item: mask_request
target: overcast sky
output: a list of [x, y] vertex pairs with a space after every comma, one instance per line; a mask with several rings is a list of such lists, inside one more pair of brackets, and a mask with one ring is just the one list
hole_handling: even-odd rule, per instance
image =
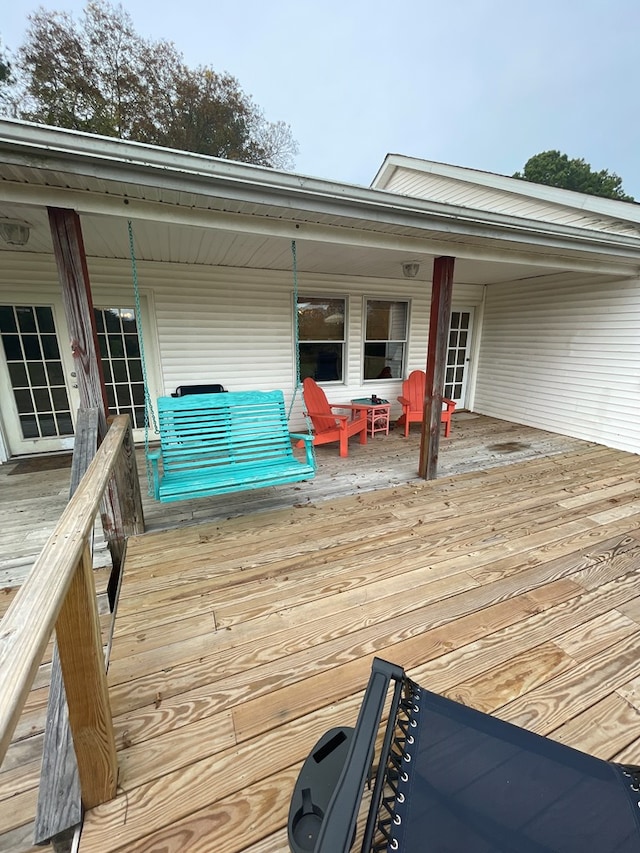
[[[639, 102], [640, 50], [640, 0], [366, 0], [177, 0], [123, 0], [138, 32], [146, 38], [173, 40], [190, 65], [206, 64], [234, 75], [270, 119], [287, 121], [300, 147], [295, 170], [308, 175], [368, 185], [388, 151], [510, 175], [532, 155], [553, 148], [620, 175], [625, 191], [640, 200]], [[76, 0], [44, 0], [39, 4], [16, 0], [4, 3], [0, 32], [4, 46], [14, 50], [22, 43], [28, 14], [39, 5], [78, 14], [85, 4]]]

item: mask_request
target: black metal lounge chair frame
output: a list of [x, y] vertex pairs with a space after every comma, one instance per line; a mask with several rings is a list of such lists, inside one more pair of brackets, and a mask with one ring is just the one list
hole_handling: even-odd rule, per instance
[[371, 772], [373, 748], [393, 682], [388, 716], [361, 851], [413, 853], [621, 853], [640, 850], [640, 768], [604, 761], [427, 691], [407, 678], [402, 668], [376, 658], [355, 728], [332, 729], [316, 745], [305, 762], [292, 796], [288, 826], [289, 843], [293, 853], [347, 853], [353, 843], [364, 786]]

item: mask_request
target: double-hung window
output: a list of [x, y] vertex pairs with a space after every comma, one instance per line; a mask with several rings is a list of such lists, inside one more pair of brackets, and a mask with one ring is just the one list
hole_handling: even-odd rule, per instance
[[402, 379], [406, 352], [409, 306], [407, 301], [394, 301], [367, 299], [365, 307], [365, 331], [363, 376], [365, 381], [389, 378]]
[[299, 296], [297, 307], [300, 370], [301, 380], [310, 377], [320, 382], [344, 380], [344, 359], [346, 318], [346, 300], [342, 298], [307, 297]]

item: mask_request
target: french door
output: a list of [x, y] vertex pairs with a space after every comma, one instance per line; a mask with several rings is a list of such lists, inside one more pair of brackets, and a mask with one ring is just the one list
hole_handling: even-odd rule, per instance
[[94, 314], [96, 323], [99, 351], [101, 359], [110, 415], [129, 414], [135, 437], [140, 439], [144, 425], [145, 400], [142, 361], [134, 309], [132, 305], [127, 307], [94, 307]]
[[[0, 398], [2, 402], [2, 421], [10, 455], [57, 451], [73, 448], [74, 423], [79, 401], [74, 366], [61, 299], [54, 299], [48, 304], [0, 304]], [[142, 360], [133, 305], [122, 307], [95, 306], [94, 312], [110, 415], [128, 413], [132, 422], [135, 439], [141, 440], [144, 434], [144, 389]], [[146, 305], [144, 299], [142, 308], [147, 326]], [[152, 377], [152, 400], [157, 396]]]
[[473, 309], [452, 310], [450, 324], [445, 375], [444, 396], [454, 400], [461, 409], [465, 406], [466, 398], [466, 393], [471, 352], [471, 343], [473, 327]]
[[73, 448], [74, 420], [79, 400], [75, 382], [73, 361], [69, 348], [61, 346], [60, 326], [63, 322], [59, 304], [31, 304], [26, 301], [19, 305], [0, 304], [0, 331], [3, 358], [0, 358], [0, 383], [3, 423], [11, 455], [68, 449]]

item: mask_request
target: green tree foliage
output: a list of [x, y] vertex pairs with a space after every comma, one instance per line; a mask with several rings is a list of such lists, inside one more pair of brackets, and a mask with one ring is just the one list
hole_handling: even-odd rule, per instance
[[288, 125], [282, 122], [270, 123], [232, 75], [218, 73], [208, 66], [189, 68], [172, 41], [146, 41], [135, 32], [131, 18], [121, 5], [113, 6], [105, 0], [89, 0], [78, 23], [67, 13], [40, 9], [29, 16], [30, 26], [17, 58], [16, 112], [19, 117], [35, 122], [138, 141], [279, 168], [292, 168], [297, 147]]
[[527, 161], [522, 172], [515, 172], [514, 177], [537, 183], [572, 190], [582, 193], [627, 201], [634, 201], [633, 197], [625, 194], [622, 188], [622, 179], [617, 175], [606, 170], [595, 172], [585, 160], [576, 158], [572, 159], [556, 150], [550, 150], [535, 155]]

